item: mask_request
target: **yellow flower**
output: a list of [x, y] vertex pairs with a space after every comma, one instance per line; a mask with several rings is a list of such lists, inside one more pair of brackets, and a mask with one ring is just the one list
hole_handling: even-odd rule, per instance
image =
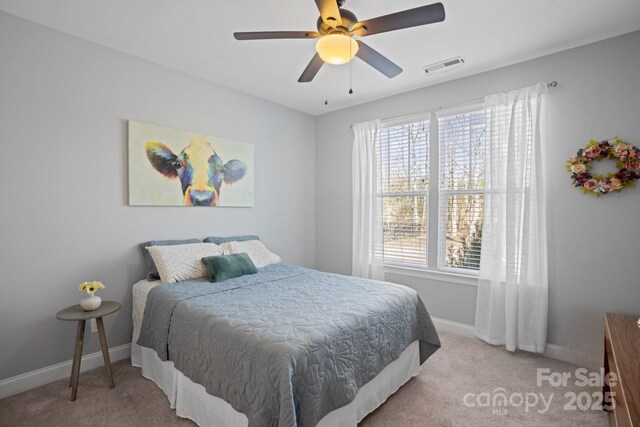
[[83, 282], [79, 287], [79, 291], [85, 291], [89, 294], [92, 295], [99, 289], [103, 289], [105, 288], [103, 284], [101, 282], [97, 281], [93, 281], [91, 282]]

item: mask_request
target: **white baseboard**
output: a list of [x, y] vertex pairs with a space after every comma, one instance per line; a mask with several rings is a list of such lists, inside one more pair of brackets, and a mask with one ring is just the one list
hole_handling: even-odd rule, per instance
[[[570, 363], [594, 370], [601, 368], [601, 359], [596, 355], [590, 354], [563, 346], [552, 344], [547, 344], [544, 356], [553, 359]], [[432, 316], [432, 320], [437, 331], [442, 332], [450, 333], [470, 338], [479, 339], [475, 336], [474, 327], [470, 325], [438, 318]]]
[[598, 352], [588, 353], [553, 344], [547, 344], [544, 356], [550, 358], [570, 363], [588, 368], [593, 371], [600, 369], [603, 365], [603, 361]]
[[[72, 364], [72, 360], [68, 360], [60, 363], [5, 379], [0, 381], [0, 399], [16, 394], [59, 380], [70, 377]], [[80, 371], [83, 372], [104, 366], [103, 357], [101, 352], [97, 352], [85, 355], [82, 358]], [[111, 363], [130, 357], [131, 345], [132, 344], [128, 343], [115, 347], [109, 349], [109, 355]]]
[[463, 336], [470, 338], [476, 338], [474, 331], [474, 327], [471, 325], [461, 323], [434, 317], [431, 317], [435, 327], [438, 332], [445, 332]]

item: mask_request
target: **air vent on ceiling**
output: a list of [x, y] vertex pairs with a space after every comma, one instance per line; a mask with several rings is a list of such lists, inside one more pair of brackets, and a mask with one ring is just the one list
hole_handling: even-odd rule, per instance
[[430, 75], [432, 74], [439, 73], [451, 70], [459, 67], [464, 64], [464, 59], [460, 56], [443, 61], [425, 66], [423, 69], [426, 75]]

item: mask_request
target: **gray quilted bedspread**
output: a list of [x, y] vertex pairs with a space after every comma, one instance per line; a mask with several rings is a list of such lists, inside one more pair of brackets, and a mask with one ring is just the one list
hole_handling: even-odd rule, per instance
[[148, 295], [138, 344], [155, 349], [162, 360], [172, 360], [176, 368], [196, 383], [203, 385], [209, 394], [222, 398], [248, 417], [249, 426], [314, 426], [326, 414], [351, 402], [360, 388], [379, 373], [386, 365], [395, 360], [410, 343], [420, 339], [420, 362], [424, 362], [441, 345], [424, 303], [414, 290], [400, 285], [320, 272], [290, 265], [278, 264], [259, 269], [259, 273], [218, 283], [187, 281], [153, 288]]

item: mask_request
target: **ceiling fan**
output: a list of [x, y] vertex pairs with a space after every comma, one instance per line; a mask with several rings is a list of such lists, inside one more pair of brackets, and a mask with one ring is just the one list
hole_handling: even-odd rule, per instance
[[402, 72], [402, 68], [360, 40], [354, 40], [353, 36], [363, 37], [396, 30], [440, 22], [446, 18], [443, 3], [436, 3], [359, 22], [357, 18], [351, 11], [341, 8], [345, 0], [314, 0], [321, 14], [317, 22], [317, 31], [277, 31], [255, 32], [234, 32], [234, 37], [239, 40], [286, 39], [318, 39], [316, 46], [316, 53], [299, 78], [298, 82], [311, 82], [324, 63], [343, 64], [351, 61], [356, 56], [389, 78], [393, 78]]

